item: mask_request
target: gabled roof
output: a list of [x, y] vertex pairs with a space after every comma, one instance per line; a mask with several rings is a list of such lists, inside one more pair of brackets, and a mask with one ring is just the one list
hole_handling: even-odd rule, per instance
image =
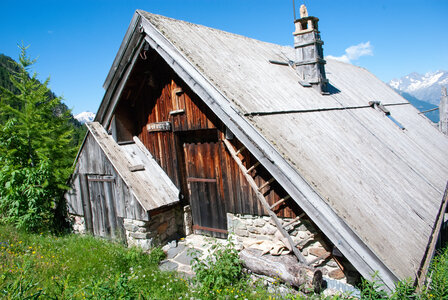
[[[322, 95], [313, 89], [302, 87], [294, 70], [287, 66], [272, 64], [269, 60], [285, 61], [294, 60], [293, 49], [137, 10], [105, 84], [106, 93], [96, 119], [106, 126], [109, 122], [130, 68], [135, 62], [144, 38], [189, 86], [268, 170], [316, 224], [363, 275], [368, 278], [375, 270], [390, 289], [394, 281], [410, 277], [414, 279], [433, 249], [428, 248], [437, 221], [448, 176], [448, 139], [436, 130], [428, 120], [403, 98], [366, 70], [346, 63], [328, 60], [326, 68], [330, 85], [330, 95]], [[401, 129], [382, 112], [370, 107], [369, 101], [381, 101], [405, 130]]]
[[118, 145], [115, 141], [98, 122], [85, 123], [88, 129], [88, 134], [91, 134], [116, 171], [126, 184], [144, 210], [149, 211], [174, 204], [179, 201], [179, 190], [161, 168], [137, 137], [134, 137], [134, 143], [130, 143], [122, 145]]

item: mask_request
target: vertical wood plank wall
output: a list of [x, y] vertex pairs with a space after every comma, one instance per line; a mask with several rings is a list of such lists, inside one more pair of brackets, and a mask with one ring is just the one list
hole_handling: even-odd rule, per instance
[[[219, 201], [223, 201], [226, 212], [260, 215], [268, 215], [263, 209], [234, 161], [221, 142], [224, 137], [225, 127], [208, 108], [177, 76], [169, 67], [160, 62], [156, 63], [152, 61], [151, 63], [140, 62], [140, 66], [136, 68], [125, 93], [127, 99], [122, 99], [115, 113], [118, 119], [125, 119], [127, 114], [134, 116], [134, 122], [138, 124], [133, 134], [138, 136], [143, 143], [187, 199], [188, 195], [183, 147], [184, 143], [206, 143], [212, 139], [219, 141], [213, 145], [219, 149], [210, 149], [220, 153], [219, 157], [213, 160], [204, 161], [199, 157], [192, 158], [196, 164], [203, 164], [197, 167], [210, 168], [215, 168], [219, 176], [218, 187]], [[285, 196], [285, 192], [275, 181], [271, 186], [264, 189], [268, 201], [271, 205]], [[288, 217], [294, 217], [301, 212], [293, 201], [287, 201], [279, 210], [279, 216]], [[171, 122], [171, 131], [162, 131], [148, 132], [146, 125], [159, 122]], [[269, 174], [261, 166], [252, 172], [259, 187], [266, 181], [270, 179]], [[253, 157], [247, 151], [243, 151], [243, 161], [248, 167], [255, 162]], [[231, 140], [237, 147], [241, 146], [237, 140]], [[142, 76], [142, 73], [151, 75]]]
[[[86, 219], [87, 229], [95, 234], [95, 226], [100, 226], [93, 221], [102, 217], [99, 215], [104, 213], [108, 211], [109, 224], [116, 229], [115, 226], [121, 222], [118, 218], [124, 218], [140, 220], [149, 220], [148, 212], [140, 205], [107, 158], [93, 137], [89, 134], [87, 137], [83, 150], [80, 154], [72, 181], [72, 190], [66, 193], [69, 213], [77, 215], [83, 215]], [[101, 178], [107, 178], [107, 183], [100, 182], [103, 188], [91, 183], [96, 177]], [[92, 202], [99, 197], [106, 200], [106, 201], [92, 205]], [[100, 205], [105, 206], [99, 210]], [[112, 233], [107, 235], [114, 235]]]

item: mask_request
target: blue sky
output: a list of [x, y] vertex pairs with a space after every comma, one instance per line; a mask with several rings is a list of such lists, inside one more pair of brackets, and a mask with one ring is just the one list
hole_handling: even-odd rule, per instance
[[[96, 111], [104, 94], [102, 86], [114, 58], [135, 10], [139, 9], [216, 28], [273, 43], [293, 46], [293, 19], [292, 0], [122, 0], [56, 1], [0, 0], [0, 52], [17, 59], [19, 52], [17, 44], [23, 42], [30, 46], [29, 51], [30, 56], [39, 58], [34, 68], [41, 79], [51, 78], [50, 87], [58, 95], [62, 95], [66, 104], [76, 113], [84, 111]], [[319, 27], [324, 44], [324, 53], [366, 68], [384, 81], [400, 77], [414, 71], [421, 73], [439, 70], [448, 70], [448, 0], [377, 0], [373, 1], [367, 0], [295, 0], [297, 8], [305, 1], [309, 14], [320, 18]]]

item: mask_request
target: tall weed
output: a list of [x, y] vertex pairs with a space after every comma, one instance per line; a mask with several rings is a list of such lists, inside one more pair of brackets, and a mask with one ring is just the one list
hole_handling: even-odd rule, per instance
[[429, 270], [429, 279], [427, 284], [426, 293], [427, 298], [444, 299], [448, 299], [448, 246], [446, 248], [438, 252], [436, 256], [434, 257]]

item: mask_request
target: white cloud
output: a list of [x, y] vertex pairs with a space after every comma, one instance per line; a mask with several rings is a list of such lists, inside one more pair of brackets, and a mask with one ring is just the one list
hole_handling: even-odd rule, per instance
[[351, 46], [346, 49], [345, 50], [345, 54], [338, 57], [329, 55], [325, 58], [328, 58], [348, 63], [351, 63], [352, 60], [356, 60], [360, 58], [362, 56], [373, 56], [373, 47], [370, 43], [370, 41], [366, 41], [368, 42], [358, 44], [358, 45]]

